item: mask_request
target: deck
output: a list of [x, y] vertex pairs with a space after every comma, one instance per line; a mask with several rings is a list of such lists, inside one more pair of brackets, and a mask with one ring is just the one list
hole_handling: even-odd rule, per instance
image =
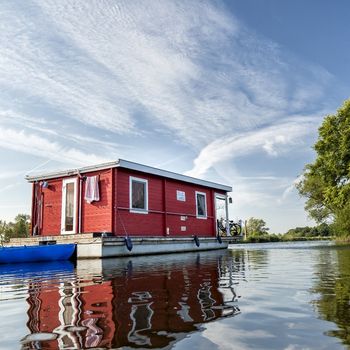
[[128, 251], [125, 241], [125, 237], [103, 237], [94, 233], [86, 233], [84, 234], [78, 234], [54, 236], [38, 236], [27, 238], [14, 238], [6, 245], [11, 246], [16, 246], [46, 244], [60, 244], [73, 243], [77, 244], [77, 259], [101, 258], [144, 255], [170, 253], [176, 253], [194, 251], [200, 251], [218, 249], [226, 249], [229, 243], [238, 242], [241, 238], [240, 236], [230, 237], [222, 237], [222, 244], [214, 237], [199, 237], [198, 241], [199, 245], [197, 245], [193, 237], [131, 237], [132, 249]]

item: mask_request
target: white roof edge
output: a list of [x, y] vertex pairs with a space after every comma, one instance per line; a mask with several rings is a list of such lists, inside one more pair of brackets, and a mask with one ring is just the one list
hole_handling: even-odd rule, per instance
[[119, 159], [118, 167], [121, 167], [133, 170], [151, 174], [173, 179], [186, 182], [195, 184], [207, 187], [219, 189], [228, 192], [232, 192], [232, 187], [216, 183], [209, 181], [196, 178], [185, 175], [180, 174], [165, 170], [159, 169], [154, 167], [148, 166], [133, 162], [121, 159]]
[[87, 172], [96, 171], [113, 168], [118, 166], [118, 161], [113, 161], [104, 163], [101, 164], [88, 166], [80, 168], [77, 168], [65, 170], [46, 173], [34, 175], [26, 175], [25, 178], [28, 182], [32, 182], [57, 178], [67, 176], [78, 175], [76, 174], [81, 173], [82, 174]]
[[77, 175], [79, 173], [83, 174], [87, 172], [96, 171], [117, 167], [119, 167], [142, 172], [150, 174], [155, 175], [199, 185], [206, 187], [213, 188], [221, 190], [228, 192], [232, 192], [232, 187], [230, 186], [220, 184], [205, 180], [199, 179], [165, 170], [160, 169], [121, 159], [117, 160], [119, 161], [114, 161], [91, 166], [47, 173], [43, 174], [33, 175], [34, 176], [26, 175], [25, 179], [29, 182], [32, 182], [57, 178], [67, 176]]

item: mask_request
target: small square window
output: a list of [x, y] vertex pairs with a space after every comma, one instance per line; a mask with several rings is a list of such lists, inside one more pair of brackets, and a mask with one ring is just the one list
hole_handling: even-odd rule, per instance
[[196, 192], [196, 214], [197, 218], [207, 218], [207, 210], [206, 197], [206, 193], [198, 192]]
[[144, 179], [134, 178], [136, 177], [130, 177], [130, 211], [134, 212], [138, 212], [147, 213], [148, 209], [148, 181]]

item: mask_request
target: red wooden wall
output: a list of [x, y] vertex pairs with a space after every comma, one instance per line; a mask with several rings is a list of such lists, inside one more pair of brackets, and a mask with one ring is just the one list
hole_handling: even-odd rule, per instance
[[[162, 178], [163, 177], [133, 171], [121, 168], [114, 169], [115, 187], [114, 191], [115, 201], [115, 227], [114, 231], [116, 235], [133, 235], [156, 236], [167, 236], [167, 231], [171, 237], [177, 236], [182, 237], [195, 235], [202, 236], [215, 236], [216, 232], [215, 219], [215, 208], [214, 199], [215, 193], [226, 193], [198, 185], [191, 184], [175, 180]], [[148, 181], [148, 213], [131, 213], [129, 210], [130, 205], [129, 200], [129, 186], [130, 176], [137, 177]], [[207, 207], [207, 218], [196, 218], [196, 191], [206, 193]], [[181, 201], [177, 200], [177, 191], [181, 191], [185, 192], [186, 201]], [[187, 217], [184, 221], [180, 217]]]
[[[89, 173], [84, 175], [89, 176], [100, 175], [99, 187], [100, 193], [100, 201], [96, 202], [88, 203], [84, 201], [85, 189], [85, 182], [77, 178], [77, 205], [76, 203], [77, 212], [77, 219], [79, 214], [79, 181], [82, 181], [81, 219], [81, 228], [80, 232], [112, 232], [112, 169], [108, 169], [103, 171]], [[44, 189], [40, 187], [40, 182], [34, 185], [32, 204], [33, 208], [32, 213], [32, 231], [37, 223], [40, 227], [40, 235], [44, 236], [61, 235], [61, 229], [62, 193], [62, 187], [63, 179], [76, 178], [77, 176], [47, 180], [49, 187]], [[42, 209], [38, 207], [38, 197], [43, 199]], [[42, 219], [37, 220], [37, 213], [42, 210]], [[79, 218], [76, 221], [76, 232], [79, 233]]]
[[[84, 202], [85, 182], [77, 177], [77, 217], [81, 212], [80, 232], [111, 232], [118, 236], [130, 235], [135, 236], [160, 236], [183, 237], [195, 235], [202, 236], [215, 236], [216, 232], [215, 219], [215, 206], [214, 201], [215, 193], [225, 194], [225, 192], [197, 185], [121, 168], [115, 168], [83, 174], [89, 176], [99, 175], [100, 201], [90, 203]], [[37, 223], [40, 227], [40, 235], [46, 236], [53, 235], [61, 235], [62, 186], [63, 178], [48, 180], [49, 187], [45, 189], [40, 189], [40, 183], [34, 185], [33, 193], [32, 230]], [[137, 177], [148, 181], [148, 213], [134, 213], [130, 212], [129, 194], [130, 176]], [[196, 191], [206, 193], [207, 218], [196, 218]], [[37, 222], [36, 215], [40, 210], [37, 204], [39, 198], [43, 199], [41, 222]], [[177, 201], [177, 190], [185, 193], [186, 201]], [[79, 210], [79, 180], [82, 184], [82, 191], [81, 210]], [[79, 233], [79, 219], [76, 219], [76, 232]]]
[[81, 232], [112, 232], [112, 173], [112, 169], [109, 169], [101, 171], [87, 174], [83, 174], [87, 176], [92, 176], [99, 175], [100, 179], [99, 183], [100, 201], [96, 202], [93, 202], [90, 204], [84, 201], [85, 191], [85, 182], [83, 182], [82, 191], [82, 227]]
[[[61, 219], [62, 187], [62, 179], [57, 179], [49, 181], [50, 187], [46, 189], [41, 189], [43, 203], [42, 206], [42, 212], [41, 235], [47, 236], [48, 235], [56, 235], [60, 234], [61, 230]], [[40, 184], [36, 184], [36, 186], [40, 187]]]
[[[115, 210], [115, 231], [116, 235], [123, 235], [127, 233], [129, 235], [162, 236], [165, 232], [162, 213], [163, 209], [163, 205], [162, 178], [150, 175], [146, 175], [131, 171], [122, 169], [114, 169], [115, 175]], [[130, 176], [132, 176], [148, 180], [148, 205], [149, 211], [147, 214], [141, 213], [131, 213], [129, 210], [130, 206], [129, 201], [129, 182]]]

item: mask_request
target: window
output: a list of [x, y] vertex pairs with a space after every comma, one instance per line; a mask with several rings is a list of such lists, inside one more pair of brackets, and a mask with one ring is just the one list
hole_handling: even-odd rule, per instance
[[179, 201], [181, 201], [185, 202], [186, 200], [186, 195], [184, 191], [177, 190], [176, 193], [178, 202]]
[[132, 177], [130, 177], [130, 210], [131, 212], [142, 213], [147, 213], [148, 209], [148, 180]]
[[206, 198], [206, 194], [201, 192], [196, 192], [196, 214], [197, 218], [207, 218], [207, 211]]

